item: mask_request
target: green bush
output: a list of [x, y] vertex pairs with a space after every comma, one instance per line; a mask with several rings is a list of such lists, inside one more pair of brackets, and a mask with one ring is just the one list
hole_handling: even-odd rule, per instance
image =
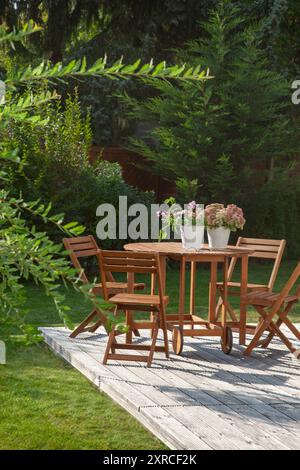
[[299, 230], [300, 222], [300, 185], [299, 176], [293, 178], [283, 177], [277, 174], [272, 181], [253, 191], [251, 197], [242, 197], [239, 202], [244, 208], [247, 219], [243, 235], [261, 238], [266, 238], [279, 239], [283, 238], [287, 240], [286, 256], [291, 259], [300, 258], [300, 234]]
[[225, 204], [236, 203], [244, 209], [247, 221], [244, 232], [250, 235], [275, 238], [283, 236], [287, 237], [290, 257], [300, 254], [297, 231], [292, 227], [300, 227], [300, 203], [297, 177], [288, 170], [294, 163], [297, 148], [295, 122], [290, 96], [290, 85], [282, 75], [272, 69], [259, 39], [259, 28], [250, 24], [247, 18], [240, 16], [240, 10], [230, 2], [220, 2], [218, 9], [211, 13], [209, 20], [202, 24], [203, 37], [189, 44], [185, 50], [178, 52], [179, 56], [192, 66], [197, 62], [208, 68], [213, 78], [204, 82], [175, 84], [164, 82], [154, 83], [156, 95], [141, 102], [126, 95], [122, 99], [128, 107], [128, 115], [149, 130], [143, 136], [131, 138], [128, 146], [144, 156], [155, 172], [177, 184], [179, 202], [187, 202], [193, 197], [200, 203], [220, 202]]
[[[32, 63], [22, 66], [13, 43], [23, 44], [28, 36], [41, 30], [31, 21], [20, 30], [8, 31], [6, 25], [0, 25], [0, 73], [5, 85], [5, 94], [0, 101], [0, 264], [0, 337], [5, 338], [11, 334], [11, 328], [21, 328], [27, 341], [38, 340], [35, 329], [28, 325], [24, 325], [25, 308], [24, 281], [30, 279], [43, 286], [47, 295], [52, 298], [65, 324], [70, 326], [67, 314], [69, 307], [63, 304], [64, 298], [59, 290], [61, 281], [69, 282], [98, 308], [106, 308], [107, 304], [91, 294], [91, 286], [78, 284], [78, 274], [70, 266], [68, 259], [64, 256], [62, 243], [55, 244], [41, 228], [37, 229], [34, 223], [34, 218], [41, 220], [43, 224], [50, 222], [66, 235], [76, 236], [82, 233], [84, 228], [76, 222], [63, 223], [63, 216], [59, 214], [50, 217], [51, 203], [38, 201], [27, 202], [20, 197], [14, 198], [12, 193], [19, 194], [21, 188], [27, 194], [37, 193], [42, 201], [48, 193], [56, 196], [56, 204], [64, 204], [58, 189], [73, 185], [73, 198], [78, 201], [86, 189], [78, 176], [83, 171], [93, 173], [93, 168], [89, 166], [87, 154], [91, 137], [89, 119], [82, 119], [78, 100], [68, 100], [65, 112], [62, 113], [59, 107], [54, 108], [48, 103], [60, 98], [56, 91], [48, 91], [47, 86], [71, 76], [109, 76], [117, 78], [129, 76], [143, 77], [151, 72], [156, 77], [180, 76], [183, 72], [182, 68], [174, 67], [162, 71], [157, 67], [153, 69], [151, 64], [141, 65], [139, 61], [127, 67], [120, 61], [113, 67], [107, 67], [105, 59], [100, 59], [88, 69], [85, 57], [79, 61], [73, 61], [65, 65], [58, 63], [53, 67], [47, 62], [43, 61], [35, 67]], [[193, 79], [201, 79], [198, 68], [193, 74]], [[111, 171], [109, 175], [121, 175], [116, 171]], [[119, 179], [119, 184], [125, 186], [124, 181]], [[14, 52], [12, 61], [10, 47]], [[94, 199], [89, 202], [96, 204]], [[108, 168], [103, 168], [104, 174]], [[74, 188], [74, 181], [78, 183]]]
[[[128, 197], [128, 204], [139, 202], [150, 204], [154, 198], [151, 192], [142, 193], [124, 182], [119, 164], [103, 161], [100, 156], [92, 166], [89, 161], [89, 150], [91, 143], [91, 137], [90, 116], [83, 116], [77, 94], [73, 97], [68, 97], [63, 110], [59, 101], [54, 107], [52, 104], [41, 110], [49, 120], [47, 124], [41, 128], [29, 123], [11, 125], [8, 145], [12, 148], [19, 148], [19, 153], [21, 160], [18, 171], [12, 164], [9, 170], [9, 179], [6, 185], [6, 189], [10, 189], [11, 193], [17, 196], [20, 191], [26, 200], [33, 200], [40, 199], [42, 203], [51, 202], [53, 209], [56, 213], [65, 213], [67, 220], [76, 220], [87, 228], [87, 232], [95, 234], [96, 224], [96, 208], [103, 203], [110, 203], [117, 207], [120, 194]], [[104, 247], [120, 247], [119, 242], [106, 241]], [[50, 235], [55, 236], [56, 230]]]

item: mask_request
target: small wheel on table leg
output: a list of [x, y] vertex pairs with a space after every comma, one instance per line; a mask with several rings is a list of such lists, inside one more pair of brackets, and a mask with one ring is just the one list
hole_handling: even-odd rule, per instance
[[226, 338], [225, 343], [222, 335], [221, 338], [221, 347], [224, 354], [230, 354], [232, 349], [233, 343], [233, 337], [232, 330], [230, 327], [226, 327]]
[[183, 338], [183, 333], [182, 328], [174, 327], [173, 329], [172, 336], [172, 340], [173, 350], [176, 355], [181, 355], [183, 348], [184, 339]]

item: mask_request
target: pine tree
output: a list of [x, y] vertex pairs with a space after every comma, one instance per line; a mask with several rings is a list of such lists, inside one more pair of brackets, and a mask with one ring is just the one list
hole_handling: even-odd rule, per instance
[[132, 138], [129, 145], [151, 162], [151, 168], [164, 177], [171, 180], [185, 179], [191, 181], [197, 178], [199, 187], [198, 196], [202, 202], [219, 198], [224, 202], [231, 202], [238, 199], [247, 189], [251, 192], [257, 178], [257, 168], [259, 168], [262, 182], [271, 180], [276, 170], [284, 170], [293, 157], [294, 145], [291, 122], [289, 115], [290, 93], [288, 82], [278, 73], [271, 70], [258, 38], [258, 26], [248, 25], [246, 19], [240, 17], [238, 8], [224, 1], [211, 15], [208, 21], [202, 25], [205, 35], [203, 39], [190, 43], [182, 55], [192, 66], [197, 62], [210, 69], [212, 79], [199, 83], [185, 83], [178, 85], [159, 83], [155, 84], [158, 95], [141, 103], [127, 96], [123, 99], [130, 109], [130, 116], [147, 124], [149, 129], [148, 134], [141, 138]]

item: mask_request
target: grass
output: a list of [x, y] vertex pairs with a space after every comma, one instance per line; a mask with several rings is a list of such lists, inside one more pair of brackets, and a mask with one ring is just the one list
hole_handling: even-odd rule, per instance
[[149, 432], [136, 420], [116, 404], [107, 396], [97, 390], [78, 372], [70, 366], [52, 354], [44, 345], [26, 348], [8, 349], [8, 364], [0, 367], [0, 401], [2, 405], [0, 409], [0, 449], [29, 449], [33, 450], [56, 449], [104, 450], [131, 449], [165, 449], [164, 445]]
[[[164, 445], [144, 428], [137, 421], [105, 395], [96, 390], [82, 375], [55, 356], [43, 344], [28, 348], [16, 347], [8, 349], [8, 366], [0, 366], [0, 401], [6, 405], [0, 408], [0, 449], [104, 449], [108, 450], [125, 449], [164, 449]], [[29, 285], [27, 289], [28, 298], [27, 305], [29, 311], [27, 322], [38, 326], [61, 325], [60, 321], [52, 303], [37, 286]], [[209, 277], [209, 270], [201, 265], [197, 273], [197, 288], [196, 309], [204, 317], [207, 313], [207, 300]], [[167, 277], [167, 289], [170, 300], [168, 312], [177, 311], [179, 276], [178, 270], [170, 265]], [[79, 294], [69, 290], [67, 297], [71, 310], [70, 317], [74, 323], [79, 322], [89, 310], [89, 306], [84, 302]], [[259, 264], [251, 267], [249, 281], [264, 283], [269, 275], [267, 265]], [[288, 278], [296, 263], [291, 261], [282, 263], [275, 290], [280, 290]], [[293, 320], [300, 322], [300, 307], [298, 304], [290, 315]], [[249, 321], [255, 321], [256, 315], [250, 310], [248, 314]], [[238, 300], [234, 299], [233, 305], [238, 307]]]
[[[56, 311], [52, 303], [37, 286], [31, 285], [27, 288], [28, 301], [27, 306], [29, 313], [27, 321], [38, 326], [60, 325], [61, 323]], [[202, 265], [197, 269], [196, 312], [205, 317], [207, 315], [208, 297], [208, 290], [210, 275], [209, 269]], [[179, 271], [176, 266], [172, 265], [168, 267], [167, 278], [167, 292], [170, 301], [167, 310], [169, 313], [178, 311], [179, 279]], [[81, 321], [90, 308], [79, 293], [71, 290], [67, 292], [67, 299], [71, 309], [69, 316], [74, 323]], [[270, 264], [253, 264], [249, 268], [249, 282], [263, 283], [267, 283], [270, 272]], [[288, 279], [296, 264], [294, 261], [284, 261], [281, 265], [280, 270], [275, 287], [274, 291], [280, 291]], [[291, 320], [300, 322], [300, 305], [296, 305], [290, 315]], [[255, 321], [257, 317], [253, 309], [248, 308], [248, 321]], [[149, 278], [136, 275], [136, 282], [145, 282], [147, 287], [149, 284]], [[238, 310], [239, 303], [239, 299], [235, 297], [231, 297], [230, 301], [234, 308]], [[187, 288], [186, 303], [187, 312], [189, 307], [189, 293]], [[239, 269], [237, 269], [233, 280], [239, 280]], [[187, 287], [189, 284], [189, 272], [186, 281]], [[222, 275], [220, 271], [220, 281]]]

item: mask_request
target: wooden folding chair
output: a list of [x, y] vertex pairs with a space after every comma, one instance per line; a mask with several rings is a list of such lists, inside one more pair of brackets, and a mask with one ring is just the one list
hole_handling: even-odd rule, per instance
[[[265, 239], [247, 238], [239, 237], [236, 246], [253, 250], [255, 250], [249, 257], [249, 258], [274, 260], [273, 266], [268, 283], [264, 284], [248, 283], [247, 288], [248, 292], [260, 290], [265, 291], [272, 291], [274, 286], [283, 254], [287, 242], [284, 239], [280, 240]], [[228, 296], [240, 296], [240, 282], [232, 282], [231, 280], [237, 262], [237, 258], [232, 258], [228, 271]], [[216, 317], [218, 318], [220, 314], [223, 301], [223, 285], [220, 281], [217, 285], [218, 289], [220, 295], [216, 310]], [[228, 306], [227, 310], [233, 321], [238, 321], [234, 311], [228, 302]]]
[[[300, 284], [293, 296], [290, 293], [300, 275], [300, 261], [280, 294], [267, 291], [257, 291], [249, 293], [245, 298], [247, 304], [253, 305], [261, 317], [256, 328], [255, 333], [250, 343], [243, 354], [250, 355], [252, 350], [257, 346], [268, 347], [274, 336], [278, 337], [296, 357], [300, 359], [300, 349], [295, 348], [286, 335], [279, 327], [283, 324], [288, 328], [299, 341], [300, 339], [300, 333], [292, 322], [289, 320], [288, 315], [294, 304], [297, 303], [300, 297]], [[260, 339], [265, 331], [269, 332], [266, 338]], [[275, 322], [275, 316], [277, 319]]]
[[[78, 270], [81, 281], [87, 284], [89, 281], [80, 262], [80, 258], [91, 257], [96, 257], [99, 271], [100, 271], [99, 254], [101, 250], [99, 248], [93, 236], [90, 235], [86, 236], [69, 238], [64, 238], [63, 241], [65, 247], [68, 252], [74, 267]], [[126, 292], [128, 289], [128, 282], [117, 282], [109, 271], [108, 273], [107, 271], [105, 281], [105, 291], [103, 288], [103, 281], [94, 285], [91, 292], [95, 295], [100, 295], [107, 301], [109, 297], [119, 292]], [[91, 312], [70, 335], [71, 338], [75, 338], [79, 334], [85, 331], [94, 332], [102, 325], [105, 327], [106, 323], [106, 318], [100, 310], [95, 307]], [[145, 287], [143, 283], [137, 283], [132, 285], [134, 290], [143, 289]], [[138, 335], [138, 331], [134, 333]]]
[[[105, 279], [108, 272], [139, 273], [155, 275], [158, 288], [158, 294], [146, 294], [120, 293], [110, 298], [109, 302], [115, 306], [115, 314], [117, 317], [120, 311], [126, 311], [126, 325], [129, 332], [134, 331], [134, 329], [150, 329], [152, 332], [151, 345], [137, 344], [133, 342], [128, 342], [128, 331], [126, 335], [125, 343], [118, 343], [116, 337], [122, 333], [117, 330], [116, 325], [112, 326], [102, 364], [106, 364], [109, 359], [147, 362], [147, 366], [150, 367], [152, 362], [153, 356], [155, 351], [164, 352], [167, 358], [169, 357], [167, 330], [166, 323], [165, 308], [169, 300], [163, 293], [160, 269], [159, 258], [157, 254], [146, 252], [132, 252], [104, 251], [102, 250], [100, 254], [100, 262], [102, 279]], [[149, 355], [119, 354], [115, 353], [115, 349], [120, 349], [144, 351], [149, 351]], [[133, 312], [148, 311], [151, 316], [150, 320], [135, 321]], [[164, 342], [164, 346], [156, 346], [158, 332], [161, 327], [163, 332]], [[103, 282], [103, 287], [104, 293], [107, 289], [106, 282]]]

